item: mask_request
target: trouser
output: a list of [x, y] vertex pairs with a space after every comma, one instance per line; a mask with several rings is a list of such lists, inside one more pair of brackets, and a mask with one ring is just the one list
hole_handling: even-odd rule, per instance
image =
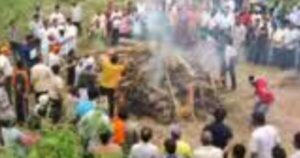
[[113, 118], [115, 109], [114, 101], [114, 97], [115, 91], [113, 88], [110, 88], [100, 87], [100, 94], [104, 96], [107, 96], [109, 105], [109, 109], [108, 111], [110, 118]]
[[232, 59], [230, 62], [230, 64], [227, 70], [229, 74], [231, 83], [231, 89], [234, 90], [237, 88], [236, 76], [235, 65], [236, 65], [235, 62], [236, 62], [235, 59]]
[[24, 94], [16, 94], [15, 100], [16, 108], [17, 119], [19, 123], [24, 123], [26, 121], [28, 114], [28, 107], [27, 100], [24, 96]]
[[58, 123], [60, 120], [62, 113], [62, 100], [60, 99], [52, 99], [52, 104], [50, 114], [50, 118], [51, 118], [53, 123]]
[[119, 29], [113, 29], [112, 31], [111, 40], [111, 44], [114, 46], [118, 44], [119, 42]]
[[261, 102], [262, 101], [257, 101], [255, 104], [253, 111], [253, 114], [258, 114], [259, 113], [264, 115], [265, 116], [266, 116], [269, 110], [269, 105], [267, 105]]

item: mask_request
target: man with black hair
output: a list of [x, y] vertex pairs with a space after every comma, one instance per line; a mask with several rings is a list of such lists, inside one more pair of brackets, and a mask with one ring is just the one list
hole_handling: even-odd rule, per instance
[[30, 71], [31, 78], [31, 82], [34, 90], [36, 103], [39, 97], [40, 96], [49, 92], [51, 85], [51, 81], [53, 74], [51, 70], [48, 66], [44, 64], [41, 57], [38, 57], [38, 63], [31, 68], [31, 73]]
[[201, 140], [202, 146], [199, 147], [194, 150], [193, 158], [223, 158], [223, 151], [221, 149], [214, 146], [213, 145], [213, 137], [211, 132], [204, 130], [201, 136]]
[[285, 149], [279, 145], [275, 146], [272, 150], [272, 158], [287, 158], [287, 155]]
[[103, 132], [105, 133], [100, 133], [100, 137], [101, 145], [97, 146], [92, 148], [92, 152], [94, 156], [94, 158], [122, 158], [123, 156], [122, 148], [118, 145], [111, 142], [111, 138], [112, 136], [110, 132]]
[[148, 127], [144, 127], [141, 129], [140, 136], [141, 141], [133, 146], [130, 153], [129, 158], [158, 158], [160, 157], [158, 147], [153, 144], [150, 142], [152, 138], [152, 129]]
[[183, 140], [182, 140], [181, 136], [182, 134], [182, 130], [179, 125], [175, 124], [173, 124], [172, 126], [171, 124], [170, 131], [171, 139], [175, 141], [176, 143], [177, 148], [176, 150], [176, 154], [182, 158], [191, 158], [192, 156], [192, 149], [190, 145], [191, 144], [189, 144]]
[[261, 113], [254, 113], [252, 116], [252, 123], [254, 127], [254, 132], [253, 130], [250, 142], [250, 146], [251, 158], [272, 158], [272, 152], [273, 148], [280, 144], [280, 137], [278, 131], [274, 126], [266, 124], [265, 115]]
[[246, 147], [242, 144], [237, 144], [233, 147], [232, 158], [245, 158], [246, 154]]
[[119, 63], [119, 59], [118, 55], [113, 52], [113, 50], [111, 50], [110, 54], [103, 55], [102, 58], [102, 71], [100, 85], [100, 91], [101, 95], [104, 95], [108, 97], [109, 107], [109, 114], [110, 118], [113, 118], [115, 111], [115, 103], [114, 101], [115, 89], [118, 87], [122, 77], [122, 75], [125, 69], [125, 66]]
[[[226, 82], [227, 80], [227, 73], [229, 73], [230, 79], [231, 90], [235, 90], [237, 88], [236, 73], [236, 66], [238, 59], [238, 53], [236, 49], [233, 45], [233, 40], [231, 39], [229, 39], [225, 48], [225, 72], [224, 77]], [[225, 84], [226, 85], [227, 81]]]
[[270, 106], [274, 103], [275, 99], [273, 92], [270, 89], [268, 83], [266, 79], [262, 77], [256, 77], [252, 75], [250, 75], [248, 79], [249, 79], [250, 84], [255, 88], [255, 93], [257, 100], [254, 107], [253, 114], [256, 113], [261, 113], [265, 115], [266, 115], [269, 110]]
[[294, 139], [294, 146], [296, 150], [295, 153], [289, 158], [300, 158], [300, 132], [299, 132], [295, 134]]
[[224, 150], [225, 155], [227, 155], [226, 153], [228, 152], [226, 148], [228, 147], [228, 145], [232, 139], [233, 138], [233, 134], [231, 128], [227, 125], [224, 123], [225, 117], [226, 119], [227, 114], [226, 110], [223, 108], [219, 108], [215, 110], [214, 115], [215, 121], [212, 123], [206, 126], [205, 129], [206, 131], [210, 131], [212, 135], [213, 140], [212, 143], [215, 146], [223, 150]]
[[61, 76], [60, 75], [60, 66], [56, 65], [52, 67], [53, 76], [51, 81], [51, 87], [49, 93], [50, 99], [51, 99], [53, 104], [52, 104], [50, 116], [51, 117], [53, 122], [56, 123], [60, 120], [62, 114], [62, 110], [63, 94], [65, 85], [63, 80]]
[[177, 156], [176, 152], [177, 144], [176, 146], [176, 141], [175, 141], [171, 139], [167, 139], [166, 141], [165, 139], [164, 145], [166, 153], [166, 154], [164, 158], [177, 158], [180, 156]]

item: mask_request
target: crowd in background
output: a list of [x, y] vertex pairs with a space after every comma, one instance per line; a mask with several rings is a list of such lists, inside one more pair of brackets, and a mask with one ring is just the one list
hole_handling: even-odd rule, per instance
[[[116, 98], [118, 85], [126, 68], [127, 62], [120, 59], [113, 48], [102, 54], [89, 54], [83, 55], [77, 47], [79, 38], [87, 31], [90, 38], [99, 42], [99, 47], [103, 49], [108, 46], [117, 46], [121, 38], [133, 38], [144, 40], [148, 39], [147, 14], [151, 11], [164, 12], [170, 23], [171, 33], [175, 43], [182, 46], [192, 46], [199, 40], [215, 40], [222, 60], [222, 76], [229, 72], [232, 83], [232, 89], [236, 88], [235, 64], [241, 58], [257, 64], [278, 66], [283, 69], [300, 69], [300, 57], [299, 8], [295, 8], [290, 14], [280, 15], [279, 4], [269, 9], [263, 1], [253, 2], [245, 7], [242, 0], [206, 1], [197, 5], [190, 1], [170, 1], [159, 2], [149, 8], [147, 2], [139, 1], [134, 4], [130, 3], [125, 7], [114, 5], [113, 1], [109, 2], [106, 10], [98, 13], [93, 17], [87, 29], [83, 26], [83, 7], [79, 4], [73, 4], [69, 12], [71, 17], [66, 16], [62, 11], [59, 5], [55, 5], [53, 13], [48, 16], [44, 14], [39, 6], [35, 8], [35, 12], [29, 24], [30, 32], [21, 41], [19, 36], [17, 26], [12, 22], [9, 31], [9, 43], [1, 46], [0, 63], [0, 97], [1, 143], [8, 148], [18, 146], [17, 152], [21, 157], [25, 157], [28, 148], [44, 136], [24, 132], [17, 126], [23, 126], [34, 119], [40, 121], [48, 117], [54, 125], [69, 120], [76, 125], [78, 134], [82, 139], [82, 146], [84, 150], [84, 157], [119, 158], [126, 156], [133, 158], [215, 158], [228, 157], [241, 158], [246, 157], [247, 148], [252, 158], [284, 158], [288, 156], [282, 146], [278, 129], [266, 122], [266, 110], [260, 111], [274, 101], [274, 96], [265, 92], [267, 84], [264, 80], [255, 83], [253, 77], [249, 78], [256, 89], [257, 95], [260, 100], [252, 116], [253, 129], [248, 148], [241, 144], [231, 144], [234, 134], [230, 127], [223, 122], [226, 117], [226, 109], [217, 109], [214, 113], [215, 121], [204, 128], [200, 136], [201, 145], [193, 150], [188, 142], [183, 141], [181, 126], [176, 124], [170, 126], [170, 136], [165, 140], [163, 151], [150, 141], [155, 134], [150, 127], [137, 128], [134, 122], [127, 119], [127, 111], [116, 105]], [[300, 133], [294, 137], [294, 144], [297, 151], [291, 158], [300, 158]], [[34, 93], [34, 106], [29, 106], [31, 93]]]

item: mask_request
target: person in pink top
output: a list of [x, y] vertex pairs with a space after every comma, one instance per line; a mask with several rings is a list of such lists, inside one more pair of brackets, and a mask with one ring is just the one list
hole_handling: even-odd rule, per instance
[[269, 89], [268, 80], [262, 77], [249, 76], [249, 81], [254, 88], [255, 89], [255, 93], [257, 100], [254, 109], [253, 114], [257, 113], [261, 113], [265, 115], [266, 115], [269, 110], [270, 106], [274, 103], [275, 99], [273, 92]]

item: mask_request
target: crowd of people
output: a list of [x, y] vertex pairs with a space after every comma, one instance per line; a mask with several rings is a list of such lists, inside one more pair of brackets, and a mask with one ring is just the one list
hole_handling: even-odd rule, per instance
[[[80, 3], [74, 3], [69, 11], [69, 19], [63, 12], [60, 5], [55, 5], [53, 13], [48, 16], [44, 14], [39, 5], [35, 9], [33, 17], [29, 24], [29, 33], [20, 41], [17, 26], [12, 22], [9, 29], [9, 42], [1, 46], [0, 53], [0, 141], [5, 148], [19, 147], [16, 152], [21, 158], [26, 157], [26, 150], [38, 142], [43, 136], [39, 134], [22, 131], [20, 127], [26, 127], [31, 120], [38, 120], [49, 119], [52, 124], [71, 123], [76, 126], [78, 136], [82, 139], [83, 157], [120, 158], [124, 157], [135, 158], [219, 158], [223, 157], [244, 158], [248, 152], [252, 158], [286, 158], [287, 154], [281, 142], [279, 132], [277, 128], [267, 123], [266, 119], [268, 110], [275, 100], [266, 80], [259, 77], [250, 76], [249, 81], [254, 86], [256, 95], [258, 99], [254, 108], [251, 121], [253, 129], [248, 148], [243, 144], [232, 144], [234, 133], [229, 126], [224, 123], [227, 114], [224, 108], [217, 109], [213, 113], [215, 120], [201, 131], [199, 147], [193, 149], [182, 137], [182, 128], [177, 124], [172, 124], [170, 128], [170, 134], [165, 141], [162, 149], [152, 142], [153, 132], [151, 128], [146, 126], [140, 127], [134, 122], [128, 118], [128, 109], [118, 105], [118, 87], [128, 63], [113, 48], [105, 49], [118, 45], [121, 38], [136, 38], [140, 40], [146, 40], [152, 32], [148, 27], [147, 15], [151, 10], [163, 12], [169, 21], [172, 36], [176, 44], [187, 47], [193, 46], [199, 40], [216, 41], [219, 52], [222, 59], [221, 79], [224, 85], [226, 76], [229, 72], [232, 90], [237, 88], [235, 69], [238, 60], [245, 59], [256, 64], [273, 65], [286, 69], [300, 69], [300, 50], [299, 9], [295, 8], [291, 13], [283, 17], [279, 15], [279, 4], [270, 9], [266, 5], [263, 0], [251, 3], [245, 7], [242, 0], [206, 1], [197, 6], [191, 1], [174, 1], [170, 0], [163, 3], [159, 2], [149, 6], [148, 1], [139, 1], [134, 4], [130, 3], [123, 7], [115, 5], [113, 1], [109, 2], [106, 10], [95, 14], [87, 28], [83, 27], [83, 9]], [[107, 50], [102, 53], [80, 54], [77, 45], [82, 34], [87, 34], [91, 39], [99, 42], [100, 50]], [[290, 158], [300, 158], [300, 133], [296, 133], [294, 140], [294, 144], [296, 151]]]

